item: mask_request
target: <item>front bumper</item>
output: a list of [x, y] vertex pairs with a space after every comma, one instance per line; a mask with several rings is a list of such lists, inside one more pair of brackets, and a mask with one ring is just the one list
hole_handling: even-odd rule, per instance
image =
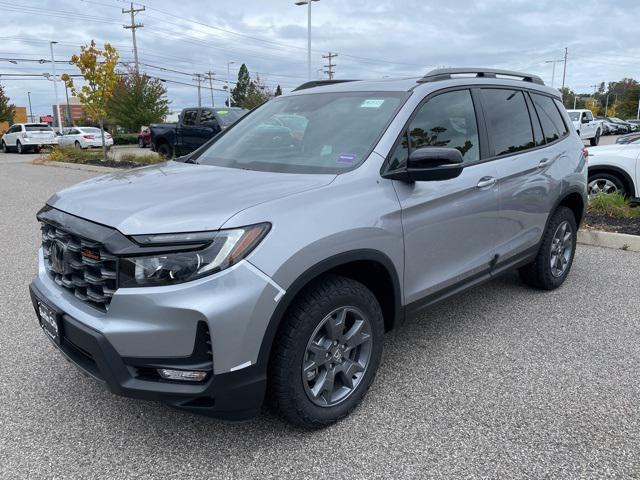
[[[39, 256], [39, 270], [30, 287], [31, 297], [37, 312], [37, 298], [58, 312], [61, 322], [61, 343], [54, 345], [73, 363], [88, 375], [103, 383], [115, 394], [137, 398], [157, 400], [179, 408], [231, 419], [248, 418], [259, 411], [266, 387], [266, 365], [257, 364], [261, 345], [268, 323], [282, 293], [281, 289], [246, 260], [223, 272], [188, 283], [167, 287], [117, 289], [107, 312], [102, 312], [76, 298], [65, 289], [55, 284], [45, 269], [41, 250]], [[168, 368], [213, 370], [201, 383], [175, 382], [150, 377], [147, 373], [158, 367]], [[193, 360], [200, 341], [198, 330], [203, 324], [207, 326], [211, 343], [211, 361], [207, 366], [199, 356], [197, 366]]]

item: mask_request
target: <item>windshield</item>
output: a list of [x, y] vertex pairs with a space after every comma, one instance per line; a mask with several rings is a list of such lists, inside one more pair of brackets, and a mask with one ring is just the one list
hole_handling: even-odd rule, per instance
[[43, 132], [53, 132], [52, 128], [45, 124], [41, 125], [25, 125], [25, 129], [26, 131]]
[[580, 119], [580, 112], [568, 112], [569, 115], [571, 120], [574, 121], [579, 121]]
[[221, 136], [207, 149], [193, 158], [197, 163], [226, 167], [266, 171], [308, 173], [336, 173], [353, 168], [363, 161], [406, 97], [406, 92], [343, 92], [308, 94], [273, 99], [257, 109]]
[[246, 114], [249, 111], [242, 109], [225, 108], [227, 109], [214, 109], [220, 119], [221, 123], [226, 126], [230, 125]]

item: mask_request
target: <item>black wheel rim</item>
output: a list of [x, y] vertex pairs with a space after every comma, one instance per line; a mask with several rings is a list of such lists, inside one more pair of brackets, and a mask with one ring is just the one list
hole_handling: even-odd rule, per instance
[[563, 221], [557, 228], [552, 240], [551, 247], [550, 265], [552, 275], [557, 278], [562, 276], [567, 271], [573, 251], [573, 234], [572, 229], [568, 221]]
[[302, 382], [308, 398], [315, 404], [322, 407], [332, 407], [345, 401], [358, 387], [367, 371], [370, 361], [372, 349], [372, 333], [370, 321], [362, 311], [355, 307], [347, 306], [336, 309], [323, 318], [312, 334], [307, 344], [302, 364]]

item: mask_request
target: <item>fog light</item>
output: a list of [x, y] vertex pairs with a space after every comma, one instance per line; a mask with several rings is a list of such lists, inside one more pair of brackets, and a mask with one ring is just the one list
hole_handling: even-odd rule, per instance
[[191, 371], [185, 370], [163, 369], [157, 369], [159, 375], [164, 379], [171, 380], [196, 382], [204, 380], [208, 372], [204, 371]]

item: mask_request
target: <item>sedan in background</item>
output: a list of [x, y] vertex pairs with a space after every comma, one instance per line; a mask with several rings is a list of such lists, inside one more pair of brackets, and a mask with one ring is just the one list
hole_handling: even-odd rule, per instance
[[[58, 144], [65, 147], [72, 147], [85, 149], [90, 148], [101, 148], [102, 146], [101, 129], [94, 127], [71, 127], [63, 129], [62, 136], [59, 137]], [[104, 131], [105, 143], [106, 147], [110, 148], [114, 143], [112, 136], [108, 133]]]
[[617, 138], [616, 141], [617, 144], [625, 144], [632, 143], [635, 141], [640, 139], [640, 132], [634, 132], [634, 133], [623, 135]]
[[625, 143], [594, 147], [589, 148], [588, 171], [588, 194], [592, 195], [600, 193], [611, 193], [618, 192], [633, 198], [640, 196], [640, 137]]

